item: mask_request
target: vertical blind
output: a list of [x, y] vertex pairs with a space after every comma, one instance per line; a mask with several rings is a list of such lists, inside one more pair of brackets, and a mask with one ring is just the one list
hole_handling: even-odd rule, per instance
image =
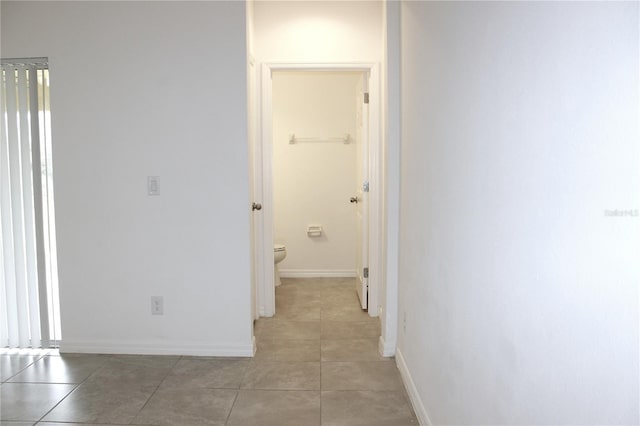
[[43, 186], [40, 135], [41, 131], [39, 103], [38, 74], [43, 68], [43, 63], [7, 63], [3, 61], [0, 100], [1, 107], [0, 120], [0, 264], [0, 347], [40, 347], [49, 343], [49, 316], [47, 299], [45, 242], [43, 229], [46, 223], [43, 207]]

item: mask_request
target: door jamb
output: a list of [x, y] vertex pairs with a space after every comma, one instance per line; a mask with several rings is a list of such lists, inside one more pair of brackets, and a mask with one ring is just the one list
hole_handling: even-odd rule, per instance
[[274, 263], [267, 260], [273, 250], [273, 182], [272, 157], [273, 153], [272, 138], [272, 87], [271, 78], [274, 71], [357, 71], [369, 73], [369, 186], [369, 259], [369, 279], [368, 283], [369, 307], [368, 311], [370, 316], [377, 317], [382, 307], [379, 304], [383, 270], [382, 266], [383, 230], [383, 147], [381, 131], [381, 104], [380, 63], [262, 63], [259, 88], [260, 116], [259, 124], [262, 160], [261, 164], [263, 217], [258, 226], [257, 232], [262, 235], [262, 252], [264, 256], [261, 273], [257, 272], [259, 316], [272, 317], [275, 313]]

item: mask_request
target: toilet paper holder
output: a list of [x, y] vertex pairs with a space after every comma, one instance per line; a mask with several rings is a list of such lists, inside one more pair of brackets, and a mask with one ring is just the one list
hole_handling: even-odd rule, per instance
[[307, 230], [307, 235], [310, 237], [319, 237], [321, 236], [323, 232], [322, 225], [308, 225]]

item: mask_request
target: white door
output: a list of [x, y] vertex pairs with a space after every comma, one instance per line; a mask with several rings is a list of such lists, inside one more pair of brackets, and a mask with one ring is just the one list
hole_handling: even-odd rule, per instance
[[351, 198], [350, 202], [356, 205], [357, 237], [356, 271], [357, 271], [356, 289], [362, 309], [368, 309], [368, 236], [368, 178], [369, 172], [368, 161], [369, 125], [368, 82], [368, 74], [364, 72], [359, 87], [357, 99], [358, 129], [356, 137], [357, 150], [356, 161], [357, 179], [356, 183], [355, 196]]
[[263, 261], [261, 224], [262, 218], [261, 210], [262, 194], [261, 186], [262, 178], [261, 155], [261, 145], [258, 137], [257, 114], [258, 109], [256, 96], [258, 75], [254, 61], [252, 58], [249, 63], [248, 90], [248, 121], [249, 159], [250, 207], [252, 216], [250, 222], [251, 275], [251, 296], [252, 314], [254, 319], [259, 318], [259, 305], [258, 290], [260, 285], [261, 267]]

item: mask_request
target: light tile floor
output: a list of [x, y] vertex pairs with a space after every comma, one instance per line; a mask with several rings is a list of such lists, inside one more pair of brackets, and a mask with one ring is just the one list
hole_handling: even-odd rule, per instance
[[360, 310], [352, 279], [283, 279], [283, 285], [276, 289], [276, 317], [258, 320], [254, 326], [258, 350], [254, 359], [150, 356], [61, 355], [55, 351], [10, 351], [0, 354], [0, 425], [111, 425], [122, 424], [145, 425], [252, 425], [269, 426], [356, 425], [401, 426], [418, 424], [407, 397], [394, 361], [380, 356], [377, 349], [379, 322]]

